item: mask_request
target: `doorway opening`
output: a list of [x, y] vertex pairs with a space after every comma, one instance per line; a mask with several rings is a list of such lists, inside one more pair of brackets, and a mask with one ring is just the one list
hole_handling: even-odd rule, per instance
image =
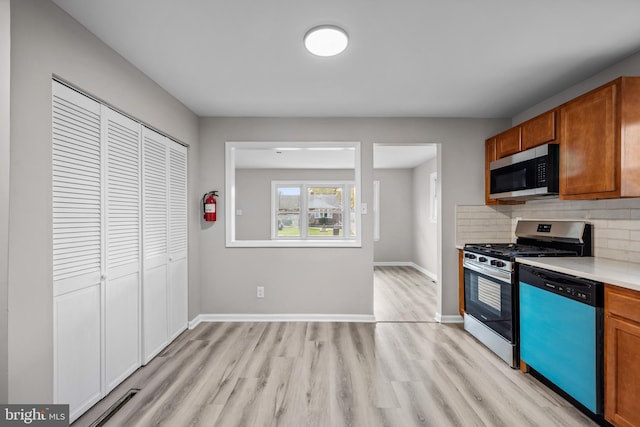
[[374, 168], [373, 172], [374, 186], [373, 212], [374, 218], [374, 315], [378, 322], [435, 322], [439, 295], [439, 281], [436, 273], [440, 270], [439, 247], [439, 223], [440, 183], [438, 177], [438, 144], [423, 143], [399, 144], [374, 144]]

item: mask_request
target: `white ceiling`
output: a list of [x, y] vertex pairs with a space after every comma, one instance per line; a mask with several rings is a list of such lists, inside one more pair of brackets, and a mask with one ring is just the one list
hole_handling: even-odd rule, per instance
[[[640, 0], [348, 0], [271, 0], [267, 1], [235, 0], [53, 0], [106, 43], [200, 116], [336, 117], [510, 117], [557, 92], [640, 50]], [[320, 24], [334, 24], [345, 28], [352, 40], [346, 51], [333, 58], [318, 58], [304, 51], [302, 39], [307, 29]]]

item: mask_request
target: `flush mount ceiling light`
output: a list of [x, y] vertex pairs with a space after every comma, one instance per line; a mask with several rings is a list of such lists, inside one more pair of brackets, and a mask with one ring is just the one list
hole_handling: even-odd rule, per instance
[[328, 25], [321, 25], [311, 29], [304, 35], [304, 43], [307, 50], [311, 53], [315, 55], [324, 57], [337, 55], [346, 49], [348, 42], [348, 37], [345, 31], [339, 27]]

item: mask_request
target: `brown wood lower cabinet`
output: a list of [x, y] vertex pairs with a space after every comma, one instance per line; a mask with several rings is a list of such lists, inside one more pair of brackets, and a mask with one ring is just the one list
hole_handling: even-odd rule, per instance
[[605, 345], [605, 396], [605, 418], [614, 425], [620, 427], [640, 426], [640, 293], [614, 286], [607, 285], [605, 289], [605, 331], [604, 335]]

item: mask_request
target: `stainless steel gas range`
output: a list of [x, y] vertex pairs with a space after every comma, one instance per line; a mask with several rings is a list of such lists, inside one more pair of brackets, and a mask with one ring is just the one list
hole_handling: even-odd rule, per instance
[[518, 271], [515, 257], [574, 256], [592, 256], [592, 226], [584, 221], [555, 221], [521, 220], [517, 224], [515, 232], [517, 239], [516, 243], [488, 243], [466, 244], [464, 248], [464, 280], [465, 302], [464, 328], [504, 360], [513, 368], [519, 367]]

